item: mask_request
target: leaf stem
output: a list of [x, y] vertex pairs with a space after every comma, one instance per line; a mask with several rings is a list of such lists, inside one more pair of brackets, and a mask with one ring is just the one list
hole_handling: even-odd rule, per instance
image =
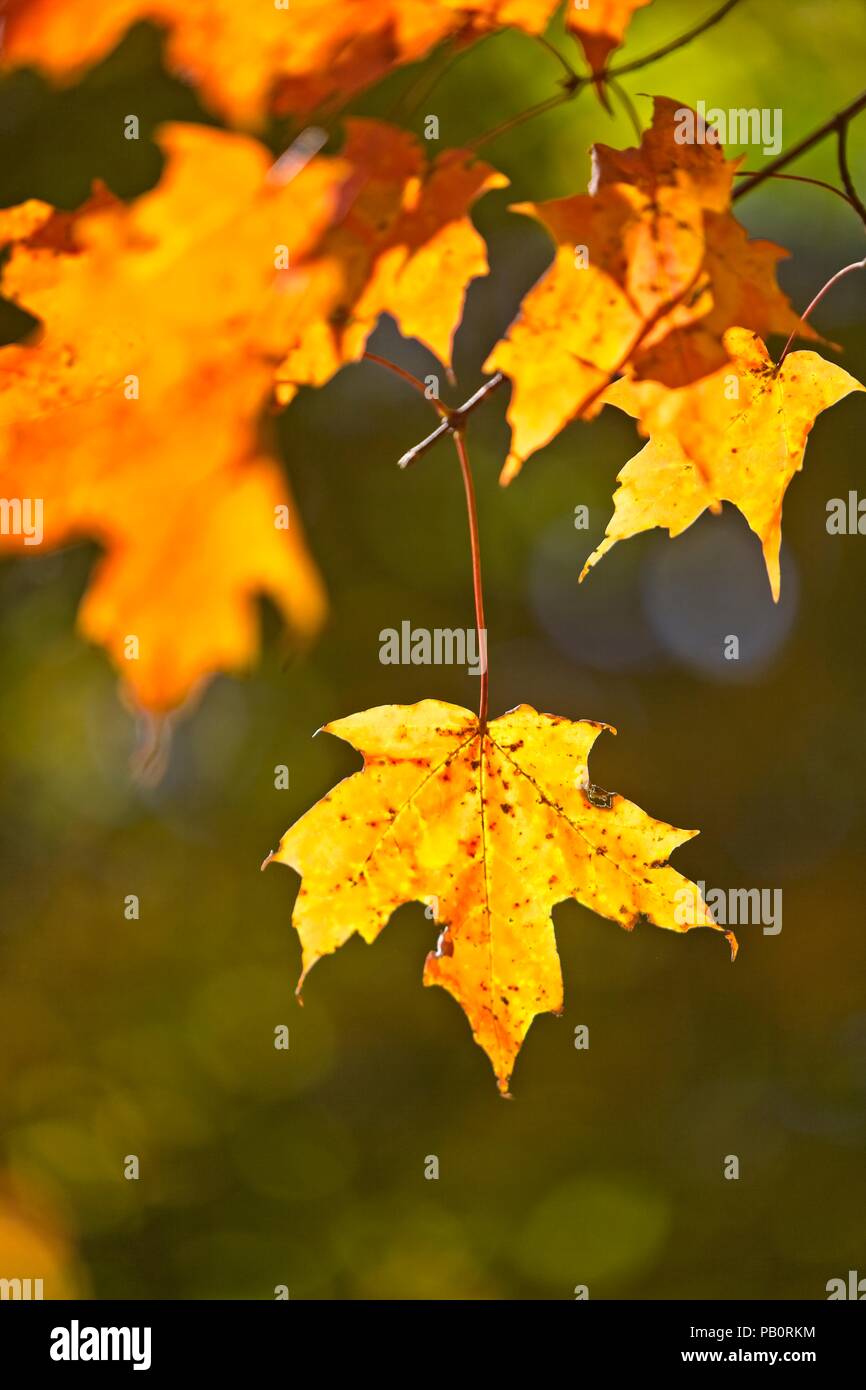
[[465, 422], [461, 421], [452, 431], [463, 480], [469, 525], [476, 626], [478, 637], [478, 650], [482, 664], [478, 719], [480, 735], [483, 740], [487, 722], [489, 686], [487, 652], [487, 637], [484, 607], [476, 496], [465, 436]]
[[854, 271], [866, 269], [866, 258], [859, 261], [849, 264], [838, 271], [831, 277], [816, 295], [801, 315], [797, 325], [793, 329], [786, 343], [776, 368], [777, 374], [790, 349], [792, 343], [800, 327], [809, 317], [812, 311], [823, 299], [829, 290], [840, 280]]
[[[487, 724], [489, 680], [488, 676], [486, 624], [485, 620], [476, 497], [465, 437], [465, 429], [469, 416], [506, 380], [501, 373], [496, 373], [459, 407], [451, 410], [436, 398], [432, 402], [444, 417], [437, 429], [399, 459], [399, 467], [404, 468], [428, 451], [439, 438], [450, 433], [454, 440], [463, 479], [469, 527], [475, 613], [479, 657], [482, 663], [478, 721], [482, 739]], [[397, 365], [373, 353], [364, 353], [365, 357], [391, 370], [420, 389], [428, 400], [427, 393], [422, 383]]]
[[393, 362], [373, 352], [368, 350], [363, 353], [363, 359], [373, 362], [389, 370], [410, 384], [431, 403], [438, 413], [444, 417], [448, 415], [448, 409], [438, 396], [429, 394], [428, 389], [423, 382], [412, 373]]
[[618, 98], [624, 109], [627, 116], [630, 121], [635, 132], [638, 142], [642, 140], [643, 132], [639, 116], [631, 97], [616, 79], [607, 74], [606, 82]]

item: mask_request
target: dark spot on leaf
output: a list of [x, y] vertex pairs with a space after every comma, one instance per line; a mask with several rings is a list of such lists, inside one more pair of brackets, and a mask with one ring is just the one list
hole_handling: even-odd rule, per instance
[[614, 801], [614, 794], [592, 783], [588, 783], [586, 787], [582, 789], [585, 799], [594, 807], [598, 809], [611, 809]]

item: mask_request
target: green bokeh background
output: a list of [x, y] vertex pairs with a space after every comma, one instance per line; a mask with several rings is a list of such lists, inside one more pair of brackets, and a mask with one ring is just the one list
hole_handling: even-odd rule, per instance
[[[865, 400], [854, 396], [821, 417], [785, 504], [782, 604], [773, 610], [755, 538], [730, 508], [672, 542], [658, 531], [618, 547], [579, 589], [578, 568], [605, 528], [616, 472], [637, 447], [633, 423], [615, 411], [566, 431], [505, 491], [495, 481], [508, 443], [501, 392], [471, 424], [487, 596], [493, 713], [519, 703], [618, 726], [592, 753], [592, 777], [661, 817], [703, 832], [674, 856], [678, 869], [712, 886], [782, 888], [785, 925], [777, 937], [744, 926], [736, 965], [713, 933], [624, 932], [570, 902], [554, 912], [567, 994], [563, 1017], [535, 1021], [505, 1104], [456, 1004], [442, 990], [421, 990], [422, 962], [436, 935], [419, 904], [401, 908], [373, 948], [356, 939], [317, 969], [296, 1006], [299, 947], [289, 926], [296, 876], [258, 864], [293, 819], [359, 762], [349, 747], [311, 733], [327, 720], [370, 705], [437, 697], [472, 706], [478, 683], [459, 669], [381, 666], [380, 628], [471, 624], [471, 589], [461, 486], [453, 451], [442, 447], [405, 475], [393, 463], [430, 425], [423, 401], [368, 363], [299, 398], [277, 423], [278, 445], [333, 602], [329, 626], [311, 654], [296, 654], [266, 608], [262, 661], [246, 679], [217, 678], [175, 732], [169, 773], [155, 790], [136, 785], [127, 765], [137, 735], [104, 655], [74, 634], [74, 615], [96, 553], [86, 545], [0, 567], [0, 744], [3, 758], [0, 887], [0, 1264], [30, 1259], [0, 1276], [47, 1274], [45, 1296], [267, 1298], [283, 1283], [293, 1298], [570, 1298], [579, 1283], [595, 1298], [823, 1298], [827, 1279], [866, 1268], [864, 914], [863, 596], [866, 591], [866, 540], [826, 534], [826, 502], [861, 487]], [[58, 93], [27, 72], [0, 83], [0, 205], [35, 196], [72, 208], [97, 176], [130, 198], [159, 179], [153, 132], [164, 119], [211, 119], [161, 66], [159, 33], [141, 25], [80, 86]], [[625, 82], [646, 121], [649, 91], [716, 106], [782, 107], [788, 147], [861, 89], [866, 44], [860, 0], [745, 0], [716, 30]], [[590, 93], [490, 144], [484, 152], [513, 182], [478, 206], [475, 220], [490, 242], [492, 277], [473, 286], [456, 356], [455, 402], [477, 387], [484, 357], [551, 254], [544, 232], [506, 206], [583, 189], [591, 141], [633, 144], [631, 127]], [[555, 91], [557, 62], [530, 38], [508, 33], [481, 43], [450, 70], [410, 123], [438, 114], [443, 145], [469, 139]], [[801, 308], [834, 269], [863, 254], [863, 229], [842, 202], [807, 185], [770, 183], [737, 206], [749, 229], [792, 249], [780, 279]], [[815, 315], [854, 375], [866, 375], [863, 282], [852, 276]], [[627, 58], [672, 38], [712, 8], [659, 0], [634, 19]], [[372, 344], [423, 375], [437, 366], [385, 323]], [[349, 109], [384, 115], [418, 74], [405, 69]], [[837, 180], [831, 141], [796, 164], [796, 173]], [[866, 116], [850, 132], [851, 169], [866, 193]], [[123, 140], [123, 116], [140, 115], [141, 141]], [[722, 659], [728, 633], [741, 636], [740, 664]], [[6, 341], [27, 322], [1, 305]], [[123, 899], [140, 895], [141, 921], [124, 920]], [[140, 1181], [122, 1178], [128, 1153], [141, 1157]], [[274, 1050], [273, 1029], [290, 1026], [290, 1051]], [[274, 765], [289, 765], [290, 790], [274, 789]], [[573, 528], [579, 503], [590, 507], [590, 533]], [[740, 1156], [740, 1181], [722, 1177], [729, 1154]], [[590, 1027], [589, 1051], [573, 1048], [576, 1025]], [[439, 1156], [440, 1180], [424, 1180], [426, 1156]]]

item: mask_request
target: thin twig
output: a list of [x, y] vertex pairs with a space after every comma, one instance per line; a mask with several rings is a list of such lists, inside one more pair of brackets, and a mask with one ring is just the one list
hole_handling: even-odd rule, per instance
[[566, 75], [566, 83], [578, 85], [589, 80], [580, 76], [562, 53], [542, 34], [535, 34], [535, 39], [559, 61]]
[[579, 79], [579, 85], [568, 85], [559, 93], [538, 103], [508, 120], [491, 130], [466, 143], [465, 149], [476, 150], [493, 140], [507, 133], [528, 121], [571, 100], [583, 85], [583, 79]]
[[630, 96], [617, 80], [608, 76], [606, 80], [607, 84], [614, 92], [620, 101], [635, 131], [638, 142], [642, 139], [643, 131], [638, 113]]
[[486, 625], [484, 611], [479, 535], [475, 490], [462, 423], [452, 431], [463, 478], [469, 524], [476, 626], [478, 637], [478, 649], [482, 664], [478, 719], [480, 735], [483, 740], [486, 727], [488, 711], [488, 674]]
[[414, 463], [428, 451], [441, 438], [452, 432], [452, 428], [448, 420], [444, 420], [434, 431], [418, 444], [404, 454], [398, 461], [398, 465], [402, 470]]
[[566, 103], [588, 86], [601, 80], [607, 82], [639, 69], [681, 48], [717, 24], [738, 4], [740, 0], [726, 0], [722, 7], [699, 24], [662, 47], [642, 57], [599, 74], [581, 75], [574, 71], [562, 54], [542, 36], [541, 41], [559, 60], [567, 74], [561, 83], [562, 89], [557, 95], [539, 102], [488, 132], [467, 143], [467, 148], [474, 150], [546, 112]]
[[[822, 180], [810, 177], [779, 173], [774, 173], [769, 176], [776, 180], [791, 181], [812, 185], [823, 189], [835, 195], [856, 211], [858, 211], [857, 206], [845, 192], [831, 184]], [[738, 170], [733, 172], [735, 177], [751, 177], [761, 171], [747, 170]]]
[[799, 157], [829, 135], [839, 130], [866, 107], [866, 92], [863, 92], [848, 105], [813, 132], [805, 137], [789, 151], [784, 152], [746, 183], [736, 190], [733, 195], [734, 199], [740, 198], [757, 187], [788, 164]]
[[389, 119], [397, 118], [408, 121], [423, 101], [432, 94], [433, 90], [449, 71], [469, 51], [468, 47], [450, 50], [445, 46], [440, 55], [433, 63], [424, 65], [424, 69], [410, 84], [393, 105], [388, 114]]
[[858, 262], [852, 263], [842, 268], [831, 277], [813, 299], [800, 317], [798, 323], [792, 331], [786, 343], [776, 368], [777, 374], [781, 367], [798, 332], [800, 327], [809, 317], [812, 311], [823, 299], [829, 290], [840, 280], [854, 271], [866, 269], [866, 257]]
[[717, 24], [738, 4], [740, 0], [727, 0], [720, 8], [706, 19], [678, 38], [642, 57], [613, 68], [603, 74], [605, 79], [616, 78], [639, 69], [665, 57], [681, 48]]
[[428, 389], [422, 381], [411, 373], [397, 364], [377, 354], [368, 350], [363, 353], [363, 359], [371, 361], [389, 370], [410, 384], [431, 403], [443, 418], [448, 415], [448, 407], [440, 400], [438, 396], [429, 394]]
[[470, 414], [474, 412], [492, 392], [502, 385], [505, 379], [502, 373], [497, 373], [460, 407], [448, 412], [447, 416], [433, 432], [404, 454], [398, 461], [398, 466], [404, 469], [415, 462], [430, 450], [439, 439], [450, 433], [455, 433], [459, 431]]
[[864, 224], [866, 226], [866, 207], [860, 198], [853, 181], [850, 171], [847, 158], [847, 138], [848, 122], [844, 121], [838, 128], [837, 157], [840, 174], [850, 203], [854, 207]]

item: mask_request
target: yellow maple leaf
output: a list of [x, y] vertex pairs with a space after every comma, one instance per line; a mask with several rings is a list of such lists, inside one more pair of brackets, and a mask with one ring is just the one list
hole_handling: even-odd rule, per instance
[[735, 504], [761, 542], [773, 598], [778, 601], [780, 589], [779, 559], [783, 497], [794, 474], [802, 468], [807, 439], [818, 414], [853, 392], [866, 389], [847, 372], [810, 351], [791, 352], [777, 369], [760, 338], [743, 328], [730, 328], [723, 338], [730, 360], [719, 370], [687, 386], [671, 390], [655, 382], [623, 378], [608, 389], [605, 400], [637, 418], [640, 431], [651, 440], [620, 472], [612, 518], [603, 541], [588, 559], [580, 578], [618, 541], [659, 525], [675, 536], [688, 527], [706, 508], [719, 512], [723, 500]]
[[[629, 930], [642, 920], [682, 933], [694, 924], [719, 930], [695, 887], [666, 862], [674, 849], [695, 835], [654, 819], [623, 797], [597, 788], [588, 780], [587, 755], [605, 725], [541, 714], [524, 704], [488, 724], [482, 736], [475, 714], [435, 699], [410, 706], [381, 706], [324, 726], [364, 755], [364, 769], [340, 783], [285, 834], [272, 860], [292, 866], [303, 877], [292, 918], [303, 948], [303, 975], [357, 932], [368, 944], [377, 937], [398, 905], [418, 899], [432, 905], [442, 931], [437, 949], [427, 957], [423, 983], [443, 985], [464, 1009], [476, 1040], [491, 1060], [501, 1092], [506, 1093], [517, 1054], [535, 1015], [563, 1008], [563, 986], [550, 910], [569, 896]], [[692, 911], [677, 912], [686, 894]]]

